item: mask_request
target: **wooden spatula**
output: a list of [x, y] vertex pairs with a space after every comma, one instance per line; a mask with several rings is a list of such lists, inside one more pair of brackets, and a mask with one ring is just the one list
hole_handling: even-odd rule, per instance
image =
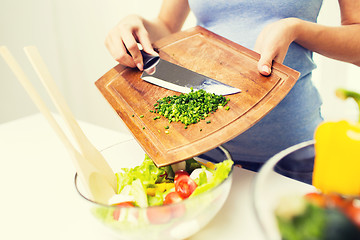
[[108, 203], [108, 199], [112, 197], [115, 193], [115, 176], [110, 167], [101, 154], [90, 142], [86, 137], [78, 125], [57, 88], [50, 75], [36, 48], [32, 47], [25, 48], [26, 51], [34, 67], [42, 80], [59, 111], [68, 125], [74, 137], [77, 141], [81, 150], [82, 154], [78, 152], [69, 140], [66, 135], [53, 117], [46, 105], [37, 92], [13, 56], [5, 46], [0, 46], [0, 53], [29, 95], [40, 111], [46, 118], [51, 126], [65, 146], [71, 156], [77, 172], [84, 185], [95, 201], [103, 203]]

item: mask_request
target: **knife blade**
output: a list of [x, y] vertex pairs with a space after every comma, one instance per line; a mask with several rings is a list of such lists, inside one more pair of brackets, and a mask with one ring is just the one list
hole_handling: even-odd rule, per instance
[[192, 89], [196, 91], [202, 89], [209, 93], [213, 93], [219, 95], [228, 95], [238, 93], [242, 90], [228, 85], [216, 80], [195, 72], [185, 68], [162, 59], [158, 56], [155, 56], [148, 54], [141, 49], [141, 53], [143, 57], [144, 67], [144, 71], [141, 76], [141, 79], [156, 85], [175, 91], [183, 93], [189, 93]]

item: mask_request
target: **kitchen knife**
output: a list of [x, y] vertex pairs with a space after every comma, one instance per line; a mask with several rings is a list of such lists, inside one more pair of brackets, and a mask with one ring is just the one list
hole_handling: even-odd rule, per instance
[[219, 95], [227, 95], [232, 94], [239, 93], [241, 90], [205, 76], [162, 59], [158, 56], [155, 56], [148, 54], [141, 49], [144, 65], [144, 71], [141, 76], [142, 79], [153, 84], [175, 91], [183, 93], [189, 93], [191, 89], [196, 90], [202, 89], [209, 93], [213, 93]]

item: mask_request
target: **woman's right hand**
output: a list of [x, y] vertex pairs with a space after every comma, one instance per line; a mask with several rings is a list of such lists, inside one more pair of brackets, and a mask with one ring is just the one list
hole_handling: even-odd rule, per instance
[[135, 15], [130, 15], [121, 20], [108, 34], [105, 41], [105, 44], [112, 57], [122, 65], [133, 68], [137, 67], [141, 72], [143, 69], [143, 59], [137, 44], [140, 43], [142, 46], [144, 51], [150, 54], [155, 55], [159, 55], [154, 50], [151, 43], [147, 29], [145, 27], [144, 20], [142, 17]]

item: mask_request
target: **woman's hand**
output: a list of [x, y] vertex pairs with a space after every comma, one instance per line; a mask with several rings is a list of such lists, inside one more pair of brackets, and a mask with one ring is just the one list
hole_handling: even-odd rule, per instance
[[145, 52], [154, 55], [158, 55], [154, 50], [151, 44], [148, 32], [145, 26], [145, 21], [142, 17], [135, 15], [130, 15], [121, 20], [108, 34], [105, 41], [105, 44], [112, 57], [121, 64], [132, 68], [136, 67], [140, 70], [143, 70], [143, 60], [139, 49], [137, 43], [141, 44]]
[[267, 76], [271, 74], [271, 69], [273, 61], [276, 61], [280, 63], [283, 63], [290, 44], [295, 40], [296, 34], [296, 28], [297, 18], [285, 18], [287, 19], [282, 19], [266, 26], [259, 35], [255, 44], [254, 50], [260, 53], [261, 57], [258, 63], [258, 71], [263, 75]]

